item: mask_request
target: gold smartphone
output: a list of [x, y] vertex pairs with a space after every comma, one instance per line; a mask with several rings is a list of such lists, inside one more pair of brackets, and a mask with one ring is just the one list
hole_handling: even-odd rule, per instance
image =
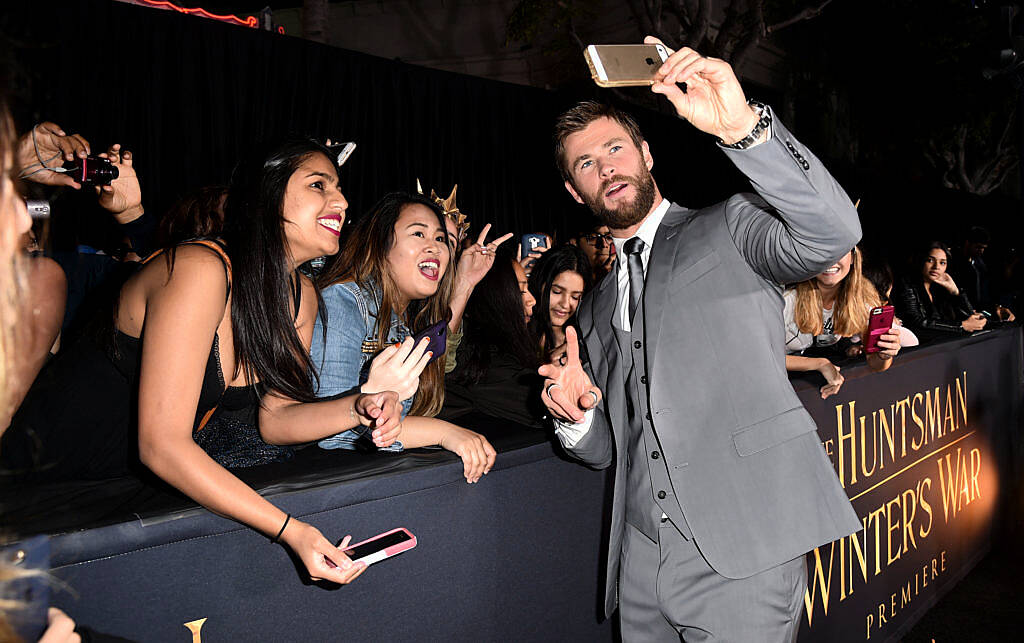
[[584, 56], [596, 84], [602, 87], [649, 86], [654, 83], [654, 75], [668, 56], [668, 52], [664, 45], [633, 44], [635, 45], [590, 45], [584, 51]]

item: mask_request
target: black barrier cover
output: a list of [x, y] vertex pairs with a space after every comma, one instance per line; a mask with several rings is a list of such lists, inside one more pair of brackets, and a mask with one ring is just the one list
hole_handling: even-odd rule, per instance
[[[192, 629], [206, 641], [239, 640], [411, 641], [428, 640], [602, 641], [612, 639], [612, 623], [597, 623], [607, 525], [607, 476], [561, 460], [549, 444], [517, 443], [500, 449], [495, 469], [477, 485], [464, 483], [461, 464], [442, 451], [381, 460], [361, 477], [313, 470], [258, 488], [276, 504], [336, 540], [349, 533], [360, 539], [403, 525], [420, 539], [417, 548], [371, 568], [350, 587], [324, 588], [303, 583], [285, 550], [248, 529], [199, 508], [184, 509], [52, 536], [54, 572], [72, 591], [54, 591], [54, 602], [82, 624], [137, 640], [188, 641]], [[984, 555], [1012, 471], [1011, 454], [1019, 450], [1022, 332], [1015, 328], [903, 353], [888, 372], [874, 375], [861, 366], [849, 371], [841, 395], [820, 401], [816, 382], [795, 382], [799, 395], [819, 425], [820, 436], [866, 527], [863, 531], [811, 553], [801, 641], [895, 641]]]
[[56, 575], [73, 590], [55, 595], [55, 603], [79, 622], [109, 633], [141, 641], [191, 641], [189, 630], [200, 633], [203, 641], [388, 641], [611, 640], [611, 624], [598, 624], [604, 475], [559, 460], [546, 443], [502, 453], [494, 469], [478, 484], [468, 485], [462, 476], [462, 464], [453, 462], [294, 492], [272, 494], [273, 503], [337, 540], [349, 533], [359, 540], [399, 526], [408, 528], [419, 540], [416, 548], [371, 567], [349, 587], [322, 587], [302, 582], [285, 549], [237, 523], [197, 510], [58, 536], [51, 539]]
[[817, 549], [808, 555], [809, 578], [800, 641], [888, 641], [897, 640], [989, 551], [993, 523], [999, 514], [1000, 488], [1008, 486], [1013, 433], [1019, 430], [1021, 398], [1021, 332], [1016, 328], [902, 354], [888, 371], [876, 375], [863, 369], [834, 396], [822, 401], [814, 386], [804, 386], [799, 396], [816, 421], [821, 439], [864, 527], [853, 535]]

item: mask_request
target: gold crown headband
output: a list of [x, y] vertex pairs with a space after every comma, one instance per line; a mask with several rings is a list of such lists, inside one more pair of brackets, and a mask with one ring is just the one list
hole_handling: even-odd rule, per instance
[[[470, 226], [470, 224], [466, 216], [460, 212], [456, 204], [456, 197], [457, 185], [456, 183], [447, 199], [441, 199], [432, 188], [429, 198], [442, 208], [444, 215], [451, 219], [457, 229], [458, 240], [461, 241], [465, 236]], [[420, 181], [417, 177], [417, 192], [421, 195], [425, 195]]]

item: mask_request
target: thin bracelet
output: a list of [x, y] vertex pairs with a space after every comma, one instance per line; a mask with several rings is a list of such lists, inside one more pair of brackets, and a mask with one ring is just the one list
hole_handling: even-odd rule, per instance
[[286, 519], [283, 524], [280, 530], [275, 537], [271, 539], [271, 543], [274, 544], [278, 543], [281, 536], [290, 520], [291, 516], [290, 514], [286, 514]]

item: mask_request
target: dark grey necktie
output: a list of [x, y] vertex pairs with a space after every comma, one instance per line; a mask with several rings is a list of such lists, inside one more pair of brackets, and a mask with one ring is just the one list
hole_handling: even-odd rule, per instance
[[633, 237], [625, 242], [623, 249], [627, 256], [627, 262], [629, 278], [629, 318], [632, 323], [640, 298], [644, 283], [642, 255], [645, 245], [644, 241], [638, 237]]

